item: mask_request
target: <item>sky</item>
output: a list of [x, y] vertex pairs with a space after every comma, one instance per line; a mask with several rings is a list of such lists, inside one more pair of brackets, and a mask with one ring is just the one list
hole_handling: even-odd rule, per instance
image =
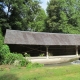
[[45, 11], [47, 7], [47, 2], [50, 0], [41, 0], [42, 4], [40, 4]]

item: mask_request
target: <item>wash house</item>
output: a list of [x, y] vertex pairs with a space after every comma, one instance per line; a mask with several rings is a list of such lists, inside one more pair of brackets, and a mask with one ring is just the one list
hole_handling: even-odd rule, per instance
[[35, 57], [44, 56], [47, 58], [49, 58], [49, 56], [61, 56], [66, 55], [64, 56], [69, 55], [74, 55], [78, 56], [80, 53], [80, 35], [78, 34], [67, 34], [57, 33], [53, 33], [37, 32], [22, 31], [16, 30], [6, 30], [6, 32], [4, 42], [5, 44], [9, 45], [11, 52], [23, 53], [22, 54], [24, 55], [26, 53], [30, 55], [31, 57]]

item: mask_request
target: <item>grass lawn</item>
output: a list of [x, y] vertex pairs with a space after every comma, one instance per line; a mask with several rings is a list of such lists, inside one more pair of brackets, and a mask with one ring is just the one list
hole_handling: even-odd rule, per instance
[[4, 65], [0, 66], [0, 80], [80, 80], [80, 65], [73, 65], [65, 66], [51, 67], [43, 67], [39, 68], [27, 69], [27, 67], [16, 67], [7, 65]]

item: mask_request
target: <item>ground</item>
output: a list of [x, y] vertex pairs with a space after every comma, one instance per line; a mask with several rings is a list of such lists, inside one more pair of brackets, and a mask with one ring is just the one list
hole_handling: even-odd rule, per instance
[[1, 65], [0, 68], [0, 80], [80, 80], [80, 65], [72, 65], [62, 66], [48, 67], [34, 68], [28, 69], [30, 68], [24, 67], [18, 67], [20, 66], [16, 67], [12, 65], [13, 66], [9, 65]]

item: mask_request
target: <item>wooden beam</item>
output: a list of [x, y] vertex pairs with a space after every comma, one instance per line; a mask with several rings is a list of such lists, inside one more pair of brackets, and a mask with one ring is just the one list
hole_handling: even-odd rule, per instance
[[46, 46], [46, 55], [47, 59], [49, 59], [48, 48], [50, 46]]
[[76, 55], [78, 58], [78, 45], [76, 45]]

